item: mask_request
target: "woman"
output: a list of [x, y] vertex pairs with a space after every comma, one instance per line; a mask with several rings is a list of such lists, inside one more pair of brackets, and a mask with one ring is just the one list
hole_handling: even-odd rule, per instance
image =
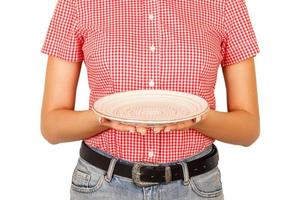
[[[49, 55], [48, 59], [41, 117], [41, 131], [46, 140], [53, 144], [82, 140], [79, 159], [73, 173], [70, 194], [72, 199], [195, 199], [224, 199], [218, 162], [218, 152], [213, 142], [217, 140], [228, 143], [244, 146], [250, 146], [259, 136], [259, 115], [255, 73], [254, 56], [260, 52], [244, 0], [192, 1], [107, 1], [84, 0], [58, 0], [41, 52]], [[149, 128], [121, 124], [104, 118], [100, 120], [91, 110], [93, 103], [99, 98], [114, 93], [140, 89], [162, 89], [191, 93], [205, 98], [209, 104], [210, 110], [201, 120], [190, 120], [170, 126]], [[90, 90], [89, 109], [82, 111], [74, 111], [76, 90], [83, 60], [86, 65]], [[219, 66], [221, 66], [226, 85], [228, 112], [216, 111], [214, 91]]]

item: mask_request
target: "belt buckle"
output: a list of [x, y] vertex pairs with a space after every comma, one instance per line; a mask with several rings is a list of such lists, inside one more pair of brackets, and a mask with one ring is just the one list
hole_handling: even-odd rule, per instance
[[159, 166], [159, 164], [150, 163], [142, 162], [135, 162], [132, 169], [132, 179], [135, 184], [140, 187], [143, 187], [155, 185], [159, 184], [159, 182], [149, 182], [141, 181], [140, 177], [141, 173], [140, 170], [142, 166]]

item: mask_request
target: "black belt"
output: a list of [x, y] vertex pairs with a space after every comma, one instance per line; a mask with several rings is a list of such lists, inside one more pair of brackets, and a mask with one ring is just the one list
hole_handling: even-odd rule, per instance
[[[132, 164], [128, 163], [121, 162], [120, 163], [118, 159], [115, 164], [113, 173], [120, 176], [131, 178], [136, 185], [141, 187], [146, 186], [153, 185], [161, 183], [169, 183], [167, 182], [183, 179], [183, 173], [181, 165], [176, 163], [168, 166], [164, 166], [154, 163], [132, 162]], [[198, 175], [209, 171], [217, 166], [219, 158], [218, 153], [216, 146], [212, 143], [212, 149], [209, 153], [204, 156], [194, 160], [186, 162], [188, 169], [190, 177]], [[97, 167], [107, 171], [111, 160], [111, 158], [102, 155], [98, 153], [92, 149], [82, 141], [80, 152], [80, 157], [87, 161], [89, 163]]]

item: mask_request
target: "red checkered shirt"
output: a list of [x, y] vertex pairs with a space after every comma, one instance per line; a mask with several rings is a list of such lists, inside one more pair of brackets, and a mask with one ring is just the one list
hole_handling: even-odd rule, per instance
[[[53, 55], [68, 61], [80, 62], [84, 61], [87, 71], [90, 91], [89, 110], [97, 99], [113, 93], [134, 90], [145, 89], [149, 90], [156, 89], [172, 90], [195, 94], [207, 100], [211, 109], [215, 109], [216, 105], [214, 92], [218, 68], [227, 66], [255, 56], [259, 51], [256, 38], [244, 0], [198, 0], [176, 1], [164, 0], [130, 1], [68, 0], [58, 0], [48, 30], [41, 52], [49, 55]], [[136, 133], [131, 133], [110, 128], [84, 140], [86, 143], [119, 158], [132, 161], [157, 162], [155, 163], [171, 162], [186, 158], [198, 153], [214, 142], [214, 139], [195, 129], [183, 130], [176, 130], [155, 134], [153, 129], [148, 129], [146, 136]]]

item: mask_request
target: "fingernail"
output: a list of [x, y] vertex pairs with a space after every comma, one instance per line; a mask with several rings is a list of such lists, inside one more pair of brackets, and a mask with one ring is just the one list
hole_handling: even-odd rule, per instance
[[164, 132], [169, 132], [171, 130], [169, 129], [165, 129]]
[[156, 128], [154, 128], [154, 133], [159, 133], [160, 131], [160, 129]]
[[102, 118], [100, 116], [98, 119], [99, 123], [102, 123]]
[[201, 121], [201, 116], [200, 116], [196, 118], [195, 122], [197, 123]]
[[147, 130], [141, 129], [140, 132], [143, 136], [144, 135], [147, 133]]
[[136, 131], [132, 130], [129, 130], [130, 133], [134, 133]]

